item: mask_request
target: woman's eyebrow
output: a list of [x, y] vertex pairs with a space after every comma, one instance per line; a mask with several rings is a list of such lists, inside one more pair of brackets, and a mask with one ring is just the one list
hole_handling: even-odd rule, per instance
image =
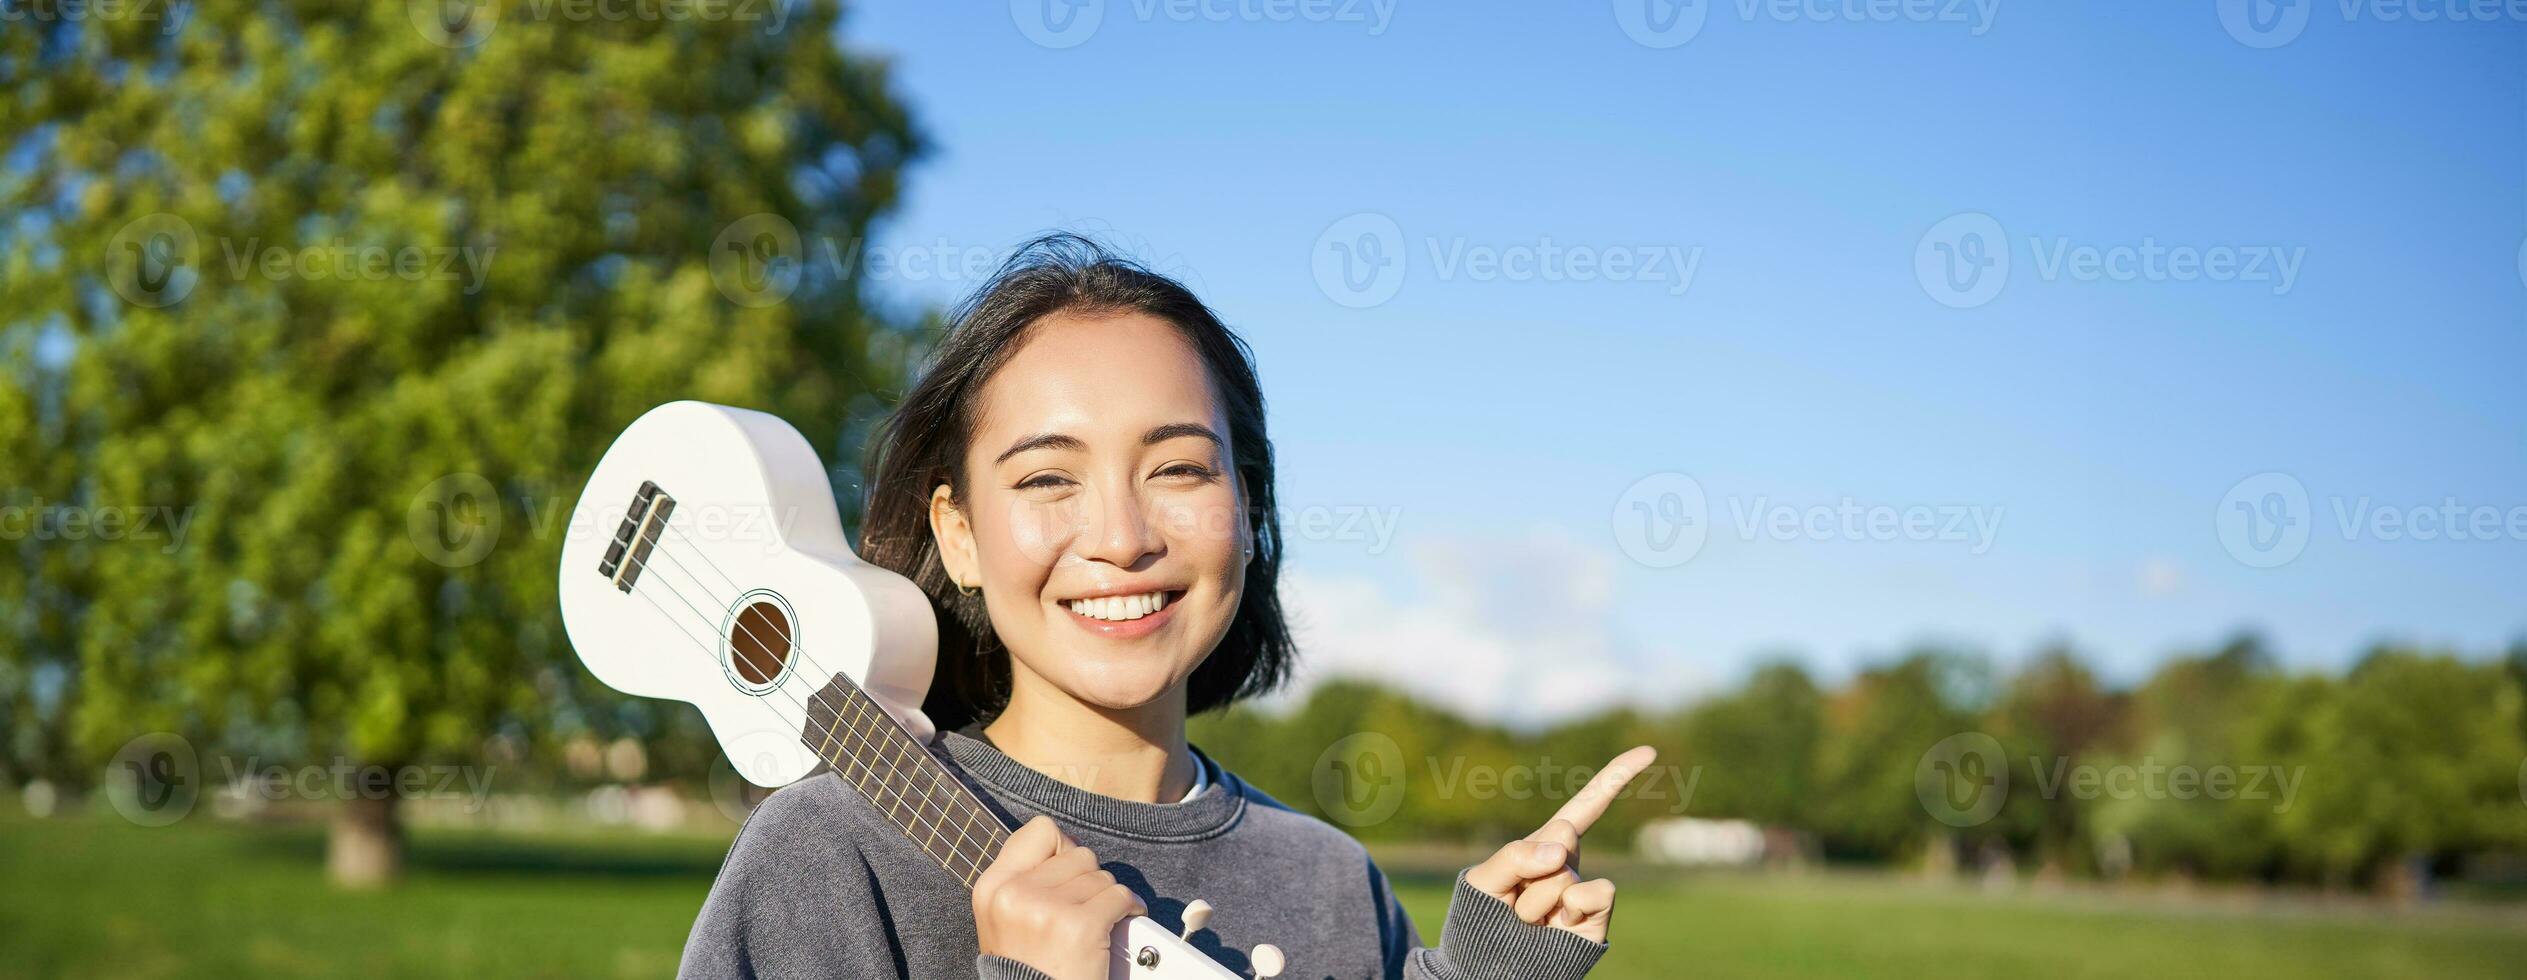
[[1085, 443], [1076, 437], [1060, 433], [1039, 433], [1019, 440], [998, 456], [994, 463], [1003, 462], [1020, 453], [1038, 449], [1057, 449], [1069, 451], [1084, 451]]
[[[996, 458], [995, 463], [1003, 462], [1023, 452], [1041, 449], [1052, 449], [1070, 451], [1085, 451], [1085, 443], [1077, 437], [1057, 432], [1049, 432], [1028, 436], [1013, 444]], [[1145, 433], [1142, 441], [1144, 445], [1153, 445], [1178, 437], [1195, 437], [1209, 440], [1216, 446], [1223, 442], [1216, 433], [1206, 425], [1190, 422], [1176, 422], [1153, 427]]]
[[1175, 438], [1191, 436], [1210, 440], [1216, 447], [1222, 443], [1220, 437], [1209, 427], [1198, 423], [1188, 422], [1178, 422], [1158, 426], [1151, 429], [1143, 436], [1144, 446], [1153, 445]]

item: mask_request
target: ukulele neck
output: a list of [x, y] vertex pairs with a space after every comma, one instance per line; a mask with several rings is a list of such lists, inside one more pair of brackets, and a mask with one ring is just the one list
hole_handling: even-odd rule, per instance
[[950, 874], [970, 888], [1010, 833], [1001, 819], [856, 684], [839, 674], [809, 702], [801, 741], [876, 807], [893, 825]]

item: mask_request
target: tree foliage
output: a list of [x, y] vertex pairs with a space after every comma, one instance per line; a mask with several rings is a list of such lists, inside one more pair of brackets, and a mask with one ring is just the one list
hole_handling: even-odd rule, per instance
[[[655, 729], [659, 719], [601, 693], [568, 656], [553, 604], [554, 565], [570, 499], [613, 433], [651, 404], [687, 396], [767, 409], [796, 423], [834, 460], [852, 460], [852, 420], [875, 418], [909, 360], [910, 336], [876, 316], [853, 270], [820, 266], [790, 242], [777, 291], [713, 256], [730, 228], [788, 227], [801, 242], [858, 240], [893, 203], [920, 142], [880, 63], [839, 48], [833, 0], [784, 6], [782, 22], [702, 17], [574, 21], [522, 5], [453, 33], [418, 4], [205, 0], [171, 7], [183, 20], [14, 20], [0, 36], [1, 235], [0, 436], [6, 503], [72, 519], [168, 510], [186, 518], [182, 534], [17, 538], [0, 575], [13, 757], [99, 759], [136, 734], [159, 728], [282, 757], [394, 762], [475, 758], [488, 736]], [[77, 695], [41, 711], [44, 676]]]

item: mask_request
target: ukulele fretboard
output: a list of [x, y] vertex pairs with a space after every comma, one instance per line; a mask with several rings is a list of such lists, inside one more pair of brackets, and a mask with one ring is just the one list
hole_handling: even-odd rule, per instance
[[840, 674], [809, 700], [802, 741], [886, 816], [888, 820], [949, 873], [970, 887], [1004, 842], [1009, 832], [1000, 819], [860, 688]]

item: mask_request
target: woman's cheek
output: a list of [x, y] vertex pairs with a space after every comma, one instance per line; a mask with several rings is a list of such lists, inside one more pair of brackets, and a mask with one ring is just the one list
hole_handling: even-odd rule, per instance
[[1196, 555], [1213, 556], [1239, 549], [1243, 522], [1232, 498], [1224, 499], [1181, 499], [1164, 502], [1159, 509], [1158, 520], [1171, 539]]
[[1065, 553], [1081, 531], [1082, 511], [1073, 502], [1039, 503], [1013, 496], [1007, 506], [1002, 536], [1008, 546], [1008, 553], [1017, 556], [1024, 568], [1041, 569], [1050, 568]]

